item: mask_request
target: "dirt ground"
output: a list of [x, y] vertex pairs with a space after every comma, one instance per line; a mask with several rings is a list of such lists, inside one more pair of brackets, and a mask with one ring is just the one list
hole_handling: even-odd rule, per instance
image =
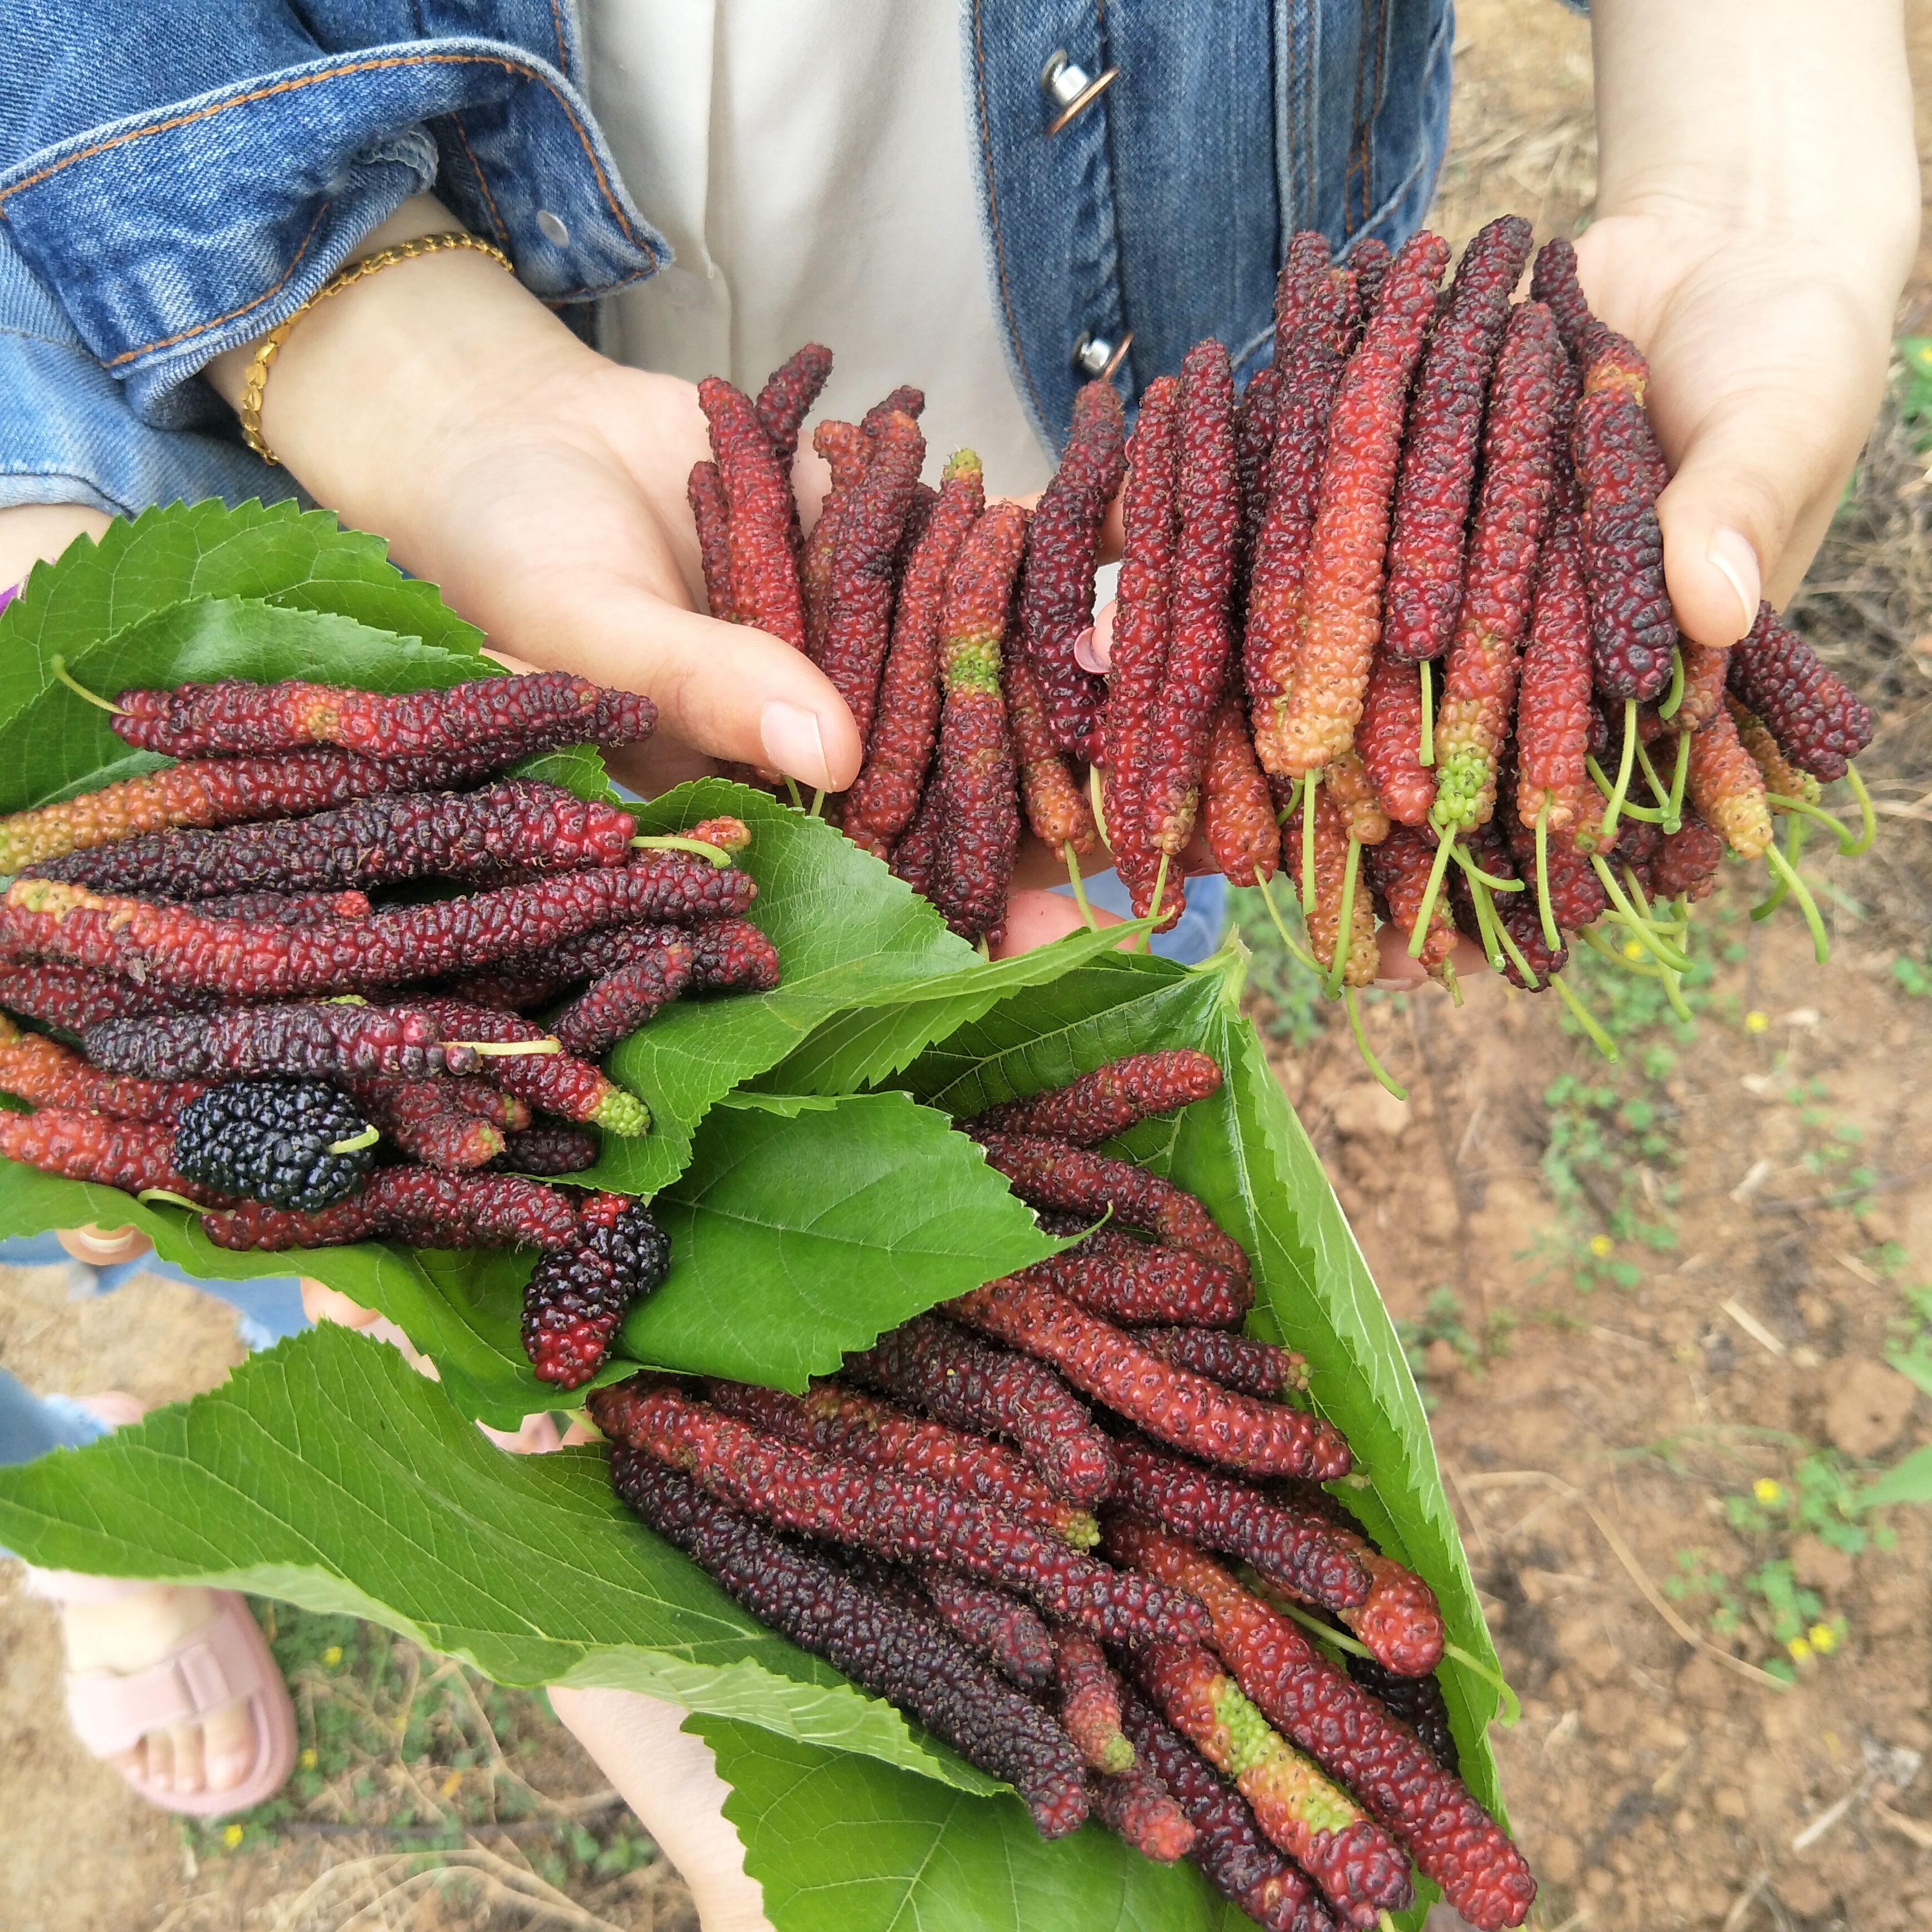
[[[1608, 1072], [1545, 1001], [1492, 992], [1455, 1015], [1437, 999], [1370, 1006], [1371, 1038], [1412, 1100], [1396, 1104], [1365, 1079], [1346, 1033], [1262, 998], [1282, 1078], [1331, 1171], [1379, 1285], [1413, 1341], [1451, 1492], [1522, 1720], [1496, 1735], [1513, 1819], [1544, 1886], [1534, 1922], [1545, 1932], [1685, 1927], [1702, 1932], [1900, 1932], [1931, 1924], [1932, 1516], [1897, 1507], [1859, 1552], [1846, 1487], [1932, 1438], [1932, 1406], [1885, 1358], [1932, 1336], [1932, 1305], [1906, 1296], [1932, 1280], [1932, 1007], [1922, 973], [1932, 888], [1932, 601], [1914, 445], [1888, 424], [1800, 614], [1882, 711], [1881, 738], [1864, 763], [1886, 812], [1880, 851], [1860, 861], [1807, 860], [1833, 929], [1833, 958], [1821, 970], [1795, 917], [1752, 922], [1741, 883], [1703, 910], [1710, 962], [1692, 1041], [1598, 974], [1624, 1059]], [[396, 1834], [290, 1828], [230, 1850], [158, 1817], [77, 1750], [62, 1723], [52, 1620], [0, 1564], [0, 1780], [8, 1928], [112, 1932], [334, 1932], [344, 1925], [684, 1927], [689, 1902], [659, 1864], [601, 1876], [578, 1861], [545, 1902], [543, 1846], [526, 1832], [472, 1833], [466, 1892], [430, 1883]], [[1433, 224], [1457, 242], [1505, 208], [1532, 215], [1541, 238], [1586, 218], [1595, 188], [1587, 26], [1546, 0], [1462, 0], [1451, 144]], [[11, 1271], [0, 1306], [0, 1360], [33, 1387], [181, 1398], [218, 1380], [242, 1353], [226, 1309], [153, 1279], [102, 1300], [70, 1303], [64, 1270]], [[532, 1754], [518, 1768], [557, 1816], [592, 1817], [602, 1780], [563, 1734], [524, 1709]], [[1931, 256], [1901, 320], [1910, 332], [1932, 316]], [[1796, 1680], [1783, 1689], [1736, 1669], [1770, 1660]]]

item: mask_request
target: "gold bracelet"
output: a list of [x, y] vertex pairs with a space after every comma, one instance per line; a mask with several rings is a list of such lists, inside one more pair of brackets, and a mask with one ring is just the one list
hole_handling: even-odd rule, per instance
[[412, 238], [383, 249], [341, 269], [257, 344], [248, 368], [237, 412], [243, 439], [248, 447], [271, 466], [280, 462], [265, 440], [260, 427], [261, 410], [269, 371], [280, 350], [295, 326], [308, 311], [332, 296], [397, 263], [447, 250], [471, 250], [486, 255], [514, 275], [514, 266], [502, 250], [476, 236], [461, 231], [448, 231]]

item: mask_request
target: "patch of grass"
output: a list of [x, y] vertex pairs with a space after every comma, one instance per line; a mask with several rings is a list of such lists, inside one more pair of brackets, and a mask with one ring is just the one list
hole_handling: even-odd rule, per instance
[[217, 1824], [183, 1821], [182, 1837], [198, 1859], [263, 1850], [304, 1828], [359, 1828], [422, 1846], [426, 1856], [456, 1848], [474, 1831], [517, 1826], [532, 1868], [557, 1888], [606, 1880], [652, 1862], [658, 1851], [627, 1808], [614, 1803], [582, 1814], [533, 1786], [522, 1774], [559, 1726], [542, 1694], [501, 1688], [454, 1660], [437, 1656], [373, 1624], [256, 1599], [253, 1606], [292, 1692], [299, 1740], [296, 1766], [280, 1792], [254, 1809]]

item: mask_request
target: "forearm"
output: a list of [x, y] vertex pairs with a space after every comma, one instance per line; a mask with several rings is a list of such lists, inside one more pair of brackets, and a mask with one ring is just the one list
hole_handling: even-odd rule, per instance
[[1919, 193], [1900, 0], [1594, 0], [1592, 27], [1599, 148], [1598, 214], [1714, 217], [1730, 226], [1802, 235], [1822, 248], [1885, 251], [1902, 280], [1918, 234]]

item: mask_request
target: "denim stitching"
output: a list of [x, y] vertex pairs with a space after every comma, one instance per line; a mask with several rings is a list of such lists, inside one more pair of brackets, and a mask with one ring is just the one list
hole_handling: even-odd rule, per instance
[[983, 14], [980, 0], [973, 0], [976, 94], [989, 217], [999, 275], [1002, 304], [1016, 362], [1026, 382], [1037, 419], [1044, 424], [1048, 415], [1026, 360], [1012, 308], [1003, 235], [999, 225], [997, 189], [993, 173], [992, 142], [987, 112], [982, 28]]
[[568, 74], [568, 64], [558, 0], [550, 0], [557, 50], [557, 63], [560, 71]]
[[[39, 184], [72, 164], [152, 134], [193, 124], [226, 110], [349, 74], [424, 64], [498, 65], [507, 73], [540, 82], [561, 108], [580, 142], [606, 203], [627, 242], [641, 248], [610, 190], [608, 182], [581, 123], [558, 89], [536, 70], [502, 57], [466, 55], [421, 55], [359, 62], [274, 84], [184, 115], [136, 129], [70, 155], [0, 192], [0, 219], [5, 219], [4, 202], [18, 191]], [[292, 261], [287, 274], [273, 289], [229, 314], [121, 353], [104, 366], [112, 368], [160, 349], [166, 348], [245, 314], [274, 297], [295, 271]]]
[[218, 328], [245, 315], [274, 298], [294, 276], [325, 215], [334, 204], [332, 198], [323, 200], [310, 228], [298, 244], [282, 278], [263, 293], [236, 310], [198, 324], [178, 334], [124, 352], [100, 365], [104, 368], [112, 368], [152, 350], [165, 348], [211, 328]]
[[483, 171], [464, 131], [459, 113], [452, 110], [447, 116], [471, 166], [495, 232], [500, 241], [508, 244], [510, 235], [498, 212]]

